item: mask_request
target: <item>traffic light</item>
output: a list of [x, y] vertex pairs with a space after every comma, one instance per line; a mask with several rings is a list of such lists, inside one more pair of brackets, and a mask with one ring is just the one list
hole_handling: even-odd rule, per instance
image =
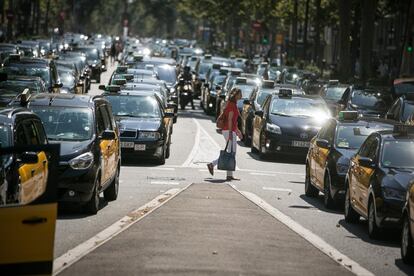
[[267, 36], [263, 36], [262, 40], [262, 44], [264, 45], [268, 45], [269, 41]]
[[413, 51], [413, 47], [410, 43], [407, 47], [407, 52], [412, 53]]

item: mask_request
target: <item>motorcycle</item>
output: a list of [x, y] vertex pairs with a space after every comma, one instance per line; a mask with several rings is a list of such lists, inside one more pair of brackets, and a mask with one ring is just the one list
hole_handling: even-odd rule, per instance
[[180, 78], [178, 86], [179, 96], [180, 106], [182, 110], [184, 110], [188, 103], [192, 101], [193, 95], [192, 81], [190, 80], [185, 80], [182, 78]]

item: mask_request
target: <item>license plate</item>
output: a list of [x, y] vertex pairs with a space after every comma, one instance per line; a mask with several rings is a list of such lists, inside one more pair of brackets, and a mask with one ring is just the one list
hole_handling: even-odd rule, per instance
[[310, 146], [310, 142], [304, 141], [292, 141], [292, 146], [295, 147], [303, 147], [305, 148]]
[[134, 148], [134, 142], [121, 142], [121, 148]]
[[145, 151], [146, 149], [146, 145], [144, 144], [135, 144], [134, 149], [136, 151]]

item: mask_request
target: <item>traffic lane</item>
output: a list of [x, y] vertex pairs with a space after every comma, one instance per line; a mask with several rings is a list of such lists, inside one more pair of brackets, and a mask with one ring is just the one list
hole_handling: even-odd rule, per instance
[[253, 185], [243, 182], [235, 183], [236, 188], [242, 191], [247, 191], [256, 194], [268, 203], [293, 219], [303, 226], [319, 236], [338, 250], [374, 273], [380, 275], [402, 275], [414, 273], [414, 268], [403, 264], [400, 258], [399, 231], [387, 231], [383, 239], [378, 241], [372, 240], [368, 237], [367, 230], [367, 225], [365, 220], [361, 220], [360, 223], [354, 225], [346, 223], [344, 220], [342, 209], [329, 210], [324, 207], [322, 195], [317, 198], [309, 198], [304, 195], [304, 175], [286, 175], [281, 174], [272, 176], [262, 175], [260, 179], [260, 185]]

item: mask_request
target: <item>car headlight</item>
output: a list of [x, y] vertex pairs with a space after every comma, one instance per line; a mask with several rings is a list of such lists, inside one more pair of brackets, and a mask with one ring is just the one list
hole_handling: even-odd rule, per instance
[[184, 85], [183, 89], [185, 90], [189, 90], [189, 85]]
[[277, 134], [282, 134], [281, 129], [280, 127], [276, 125], [271, 123], [267, 123], [266, 126], [266, 130], [272, 133]]
[[382, 189], [384, 198], [390, 200], [396, 200], [403, 201], [405, 200], [406, 192], [406, 191], [394, 189], [389, 187], [384, 187], [383, 185]]
[[337, 165], [336, 166], [338, 175], [343, 175], [347, 173], [349, 166], [348, 164], [337, 163]]
[[93, 163], [94, 161], [94, 157], [92, 153], [91, 152], [87, 152], [87, 153], [82, 154], [77, 157], [76, 157], [69, 161], [69, 164], [72, 169], [76, 170], [89, 169]]
[[95, 67], [97, 66], [97, 64], [93, 64], [90, 66]]
[[175, 88], [173, 87], [171, 88], [170, 89], [170, 93], [174, 93], [175, 92]]
[[138, 138], [145, 139], [153, 140], [157, 140], [161, 137], [159, 132], [142, 131], [140, 132], [139, 133]]

